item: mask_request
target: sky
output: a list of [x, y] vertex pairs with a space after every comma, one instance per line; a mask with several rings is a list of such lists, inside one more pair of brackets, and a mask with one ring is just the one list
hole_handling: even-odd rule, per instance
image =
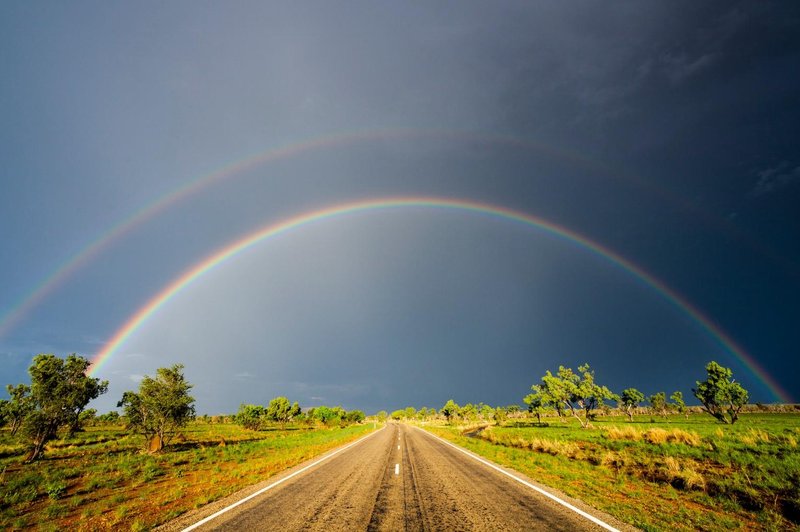
[[[103, 413], [158, 368], [183, 363], [201, 414], [228, 413], [282, 394], [306, 407], [327, 404], [372, 411], [413, 406], [441, 407], [450, 397], [460, 403], [518, 404], [546, 371], [589, 362], [598, 381], [616, 391], [633, 386], [648, 394], [681, 390], [686, 398], [711, 359], [731, 368], [754, 402], [797, 401], [800, 397], [800, 104], [800, 6], [794, 3], [734, 2], [490, 2], [129, 2], [8, 2], [0, 10], [0, 383], [28, 382], [27, 369], [36, 353], [108, 355], [92, 374], [110, 382], [109, 391], [90, 405]], [[186, 271], [260, 229], [349, 203], [410, 197], [480, 203], [535, 218], [539, 225], [465, 209], [412, 205], [347, 212], [298, 225], [254, 243], [184, 285], [111, 349], [124, 326]]]

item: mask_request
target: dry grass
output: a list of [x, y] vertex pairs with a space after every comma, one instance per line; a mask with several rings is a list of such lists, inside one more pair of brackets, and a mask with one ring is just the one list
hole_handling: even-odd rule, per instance
[[648, 443], [656, 445], [667, 443], [679, 443], [695, 447], [700, 445], [702, 441], [701, 436], [695, 432], [684, 430], [679, 428], [675, 428], [668, 430], [660, 428], [651, 428], [645, 431], [636, 428], [631, 426], [625, 426], [621, 428], [613, 426], [607, 429], [604, 434], [608, 438], [612, 440], [645, 441]]

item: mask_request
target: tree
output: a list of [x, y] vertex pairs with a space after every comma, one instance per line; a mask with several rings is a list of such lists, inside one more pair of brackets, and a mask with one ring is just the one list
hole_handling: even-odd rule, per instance
[[352, 410], [347, 412], [345, 419], [348, 423], [361, 423], [365, 419], [365, 415], [363, 411], [357, 410]]
[[651, 395], [648, 399], [652, 413], [655, 415], [660, 415], [666, 418], [667, 416], [667, 408], [666, 397], [665, 392], [658, 392], [658, 393]]
[[313, 417], [327, 426], [331, 426], [341, 424], [342, 418], [345, 418], [346, 412], [339, 406], [333, 407], [321, 406], [313, 409]]
[[461, 409], [457, 403], [456, 403], [451, 399], [445, 403], [440, 412], [445, 418], [448, 423], [451, 423], [454, 417], [458, 416]]
[[376, 413], [376, 417], [379, 422], [383, 422], [387, 420], [388, 414], [385, 410], [381, 410]]
[[673, 402], [670, 406], [675, 409], [678, 413], [683, 414], [688, 420], [688, 411], [686, 405], [684, 401], [682, 392], [678, 391], [674, 391], [670, 398]]
[[[574, 373], [572, 369], [560, 365], [557, 375], [553, 375], [549, 370], [542, 379], [541, 388], [545, 400], [554, 405], [561, 416], [561, 407], [565, 407], [579, 422], [583, 428], [588, 427], [592, 416], [591, 411], [608, 399], [614, 399], [618, 397], [610, 391], [607, 387], [596, 384], [594, 378], [594, 372], [587, 363], [578, 367], [580, 374]], [[578, 414], [581, 409], [585, 412], [583, 421]]]
[[118, 411], [111, 411], [105, 414], [102, 414], [97, 417], [97, 421], [101, 423], [108, 424], [114, 424], [119, 422], [120, 418]]
[[86, 372], [91, 364], [88, 360], [75, 354], [69, 354], [65, 360], [52, 354], [39, 354], [34, 358], [29, 370], [31, 382], [27, 407], [29, 409], [22, 422], [22, 428], [29, 442], [29, 453], [25, 461], [30, 462], [40, 457], [47, 442], [55, 438], [60, 428], [67, 428], [70, 432], [79, 426], [79, 416], [89, 402], [107, 391], [108, 382], [86, 376]]
[[122, 407], [127, 418], [129, 430], [144, 435], [146, 440], [146, 448], [151, 452], [159, 452], [167, 445], [177, 430], [195, 417], [194, 399], [189, 393], [193, 386], [183, 376], [183, 364], [176, 364], [169, 368], [158, 368], [155, 377], [145, 376], [140, 384], [138, 393], [130, 391], [124, 393], [117, 407]]
[[266, 419], [266, 410], [262, 405], [240, 404], [239, 410], [235, 416], [236, 423], [250, 430], [260, 430], [262, 427]]
[[[293, 416], [293, 408], [289, 401], [286, 397], [280, 396], [271, 400], [268, 405], [266, 411], [267, 418], [272, 421], [277, 422], [284, 428], [285, 424], [291, 420]], [[299, 405], [295, 404], [299, 411]]]
[[749, 394], [741, 385], [732, 379], [732, 371], [728, 368], [722, 367], [713, 360], [706, 366], [707, 378], [704, 382], [696, 381], [696, 387], [692, 390], [694, 395], [702, 404], [705, 411], [723, 423], [732, 424], [736, 422], [739, 412], [749, 399]]
[[633, 421], [633, 412], [644, 399], [644, 394], [633, 387], [623, 390], [620, 399], [620, 404], [621, 408], [629, 418], [630, 421]]
[[15, 386], [8, 384], [7, 389], [10, 398], [4, 406], [4, 412], [7, 422], [10, 423], [11, 435], [15, 437], [25, 418], [34, 407], [30, 395], [30, 386], [23, 384]]
[[523, 398], [523, 402], [528, 405], [528, 412], [536, 415], [538, 424], [541, 425], [541, 416], [548, 408], [550, 402], [546, 395], [546, 393], [542, 384], [535, 384], [531, 386], [533, 393], [529, 394]]

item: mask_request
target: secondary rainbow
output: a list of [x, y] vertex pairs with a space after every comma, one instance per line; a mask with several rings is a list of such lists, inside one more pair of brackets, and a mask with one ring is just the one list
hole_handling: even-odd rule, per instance
[[69, 278], [112, 244], [170, 207], [212, 186], [225, 182], [233, 177], [243, 175], [263, 164], [299, 156], [316, 150], [329, 149], [361, 142], [410, 139], [427, 137], [463, 141], [496, 143], [539, 152], [580, 166], [591, 172], [622, 180], [656, 195], [704, 218], [708, 218], [707, 214], [697, 210], [690, 202], [661, 187], [570, 151], [507, 135], [450, 130], [399, 128], [378, 129], [344, 132], [309, 139], [269, 149], [228, 164], [212, 172], [191, 179], [182, 185], [154, 199], [114, 225], [65, 261], [0, 316], [0, 339], [12, 329], [29, 313]]
[[403, 197], [399, 198], [380, 198], [336, 205], [305, 213], [268, 225], [248, 234], [214, 253], [192, 267], [166, 286], [131, 317], [113, 336], [106, 346], [93, 359], [89, 374], [96, 374], [128, 338], [164, 305], [183, 289], [189, 286], [207, 272], [260, 242], [304, 226], [359, 212], [414, 208], [448, 209], [482, 214], [520, 223], [536, 228], [551, 236], [558, 237], [584, 248], [616, 265], [656, 291], [679, 310], [687, 315], [736, 358], [780, 401], [791, 402], [791, 397], [753, 358], [726, 333], [685, 298], [658, 279], [624, 257], [576, 232], [539, 217], [499, 206], [467, 200], [425, 197]]

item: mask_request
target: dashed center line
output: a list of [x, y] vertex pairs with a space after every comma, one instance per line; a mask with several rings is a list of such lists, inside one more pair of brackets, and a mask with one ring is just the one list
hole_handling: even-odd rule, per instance
[[395, 465], [395, 475], [399, 475], [399, 463], [398, 463], [396, 464]]

